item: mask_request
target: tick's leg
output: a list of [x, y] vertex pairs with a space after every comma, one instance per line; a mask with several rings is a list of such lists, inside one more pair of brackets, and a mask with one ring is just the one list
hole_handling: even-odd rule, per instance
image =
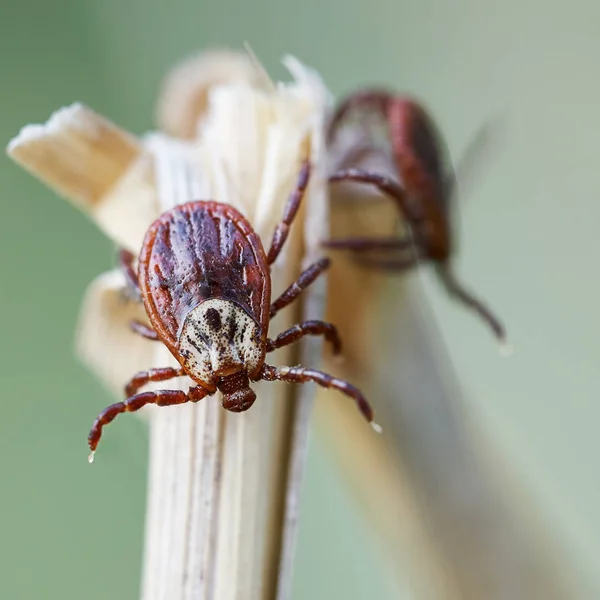
[[102, 435], [102, 431], [104, 426], [110, 423], [120, 414], [126, 412], [134, 412], [149, 404], [155, 404], [159, 406], [168, 406], [198, 401], [205, 397], [210, 392], [199, 387], [190, 387], [187, 393], [181, 391], [169, 390], [153, 392], [147, 392], [135, 395], [122, 402], [111, 405], [99, 414], [94, 423], [88, 437], [88, 442], [91, 452], [89, 456], [89, 462], [93, 462], [94, 454]]
[[153, 368], [146, 371], [142, 371], [133, 376], [124, 389], [126, 397], [130, 397], [137, 393], [139, 388], [151, 382], [165, 381], [177, 377], [185, 375], [185, 371], [181, 368], [165, 367], [167, 368]]
[[279, 335], [273, 340], [267, 340], [267, 353], [295, 342], [307, 335], [323, 335], [328, 342], [332, 344], [333, 355], [339, 355], [341, 351], [341, 341], [336, 327], [332, 324], [327, 322], [316, 320], [309, 320], [295, 325]]
[[505, 327], [495, 315], [484, 304], [465, 289], [456, 279], [448, 264], [442, 264], [437, 266], [437, 272], [445, 287], [448, 293], [479, 314], [482, 319], [487, 323], [503, 346], [507, 345], [506, 332]]
[[408, 270], [418, 265], [421, 260], [419, 256], [413, 254], [409, 256], [400, 258], [375, 258], [359, 255], [353, 258], [353, 260], [362, 266], [371, 268], [374, 270], [397, 272]]
[[396, 181], [390, 177], [372, 171], [352, 168], [352, 169], [340, 170], [328, 179], [332, 183], [339, 181], [351, 181], [374, 185], [380, 192], [391, 197], [396, 203], [399, 209], [407, 220], [410, 220], [420, 209], [405, 192], [401, 185]]
[[141, 293], [138, 278], [133, 265], [135, 257], [130, 251], [122, 249], [119, 254], [120, 262], [122, 268], [127, 282], [131, 289], [135, 292], [137, 296], [141, 297]]
[[295, 190], [291, 194], [284, 209], [283, 218], [277, 226], [273, 236], [270, 249], [267, 256], [268, 264], [273, 264], [277, 258], [288, 236], [290, 227], [297, 213], [310, 178], [310, 163], [306, 160], [302, 166]]
[[155, 341], [159, 341], [158, 334], [150, 327], [141, 322], [133, 319], [130, 323], [130, 328], [136, 333], [148, 339]]
[[277, 380], [292, 383], [303, 383], [312, 381], [325, 388], [333, 388], [338, 390], [355, 401], [360, 411], [365, 418], [378, 432], [380, 429], [373, 421], [373, 409], [358, 389], [346, 381], [339, 379], [320, 371], [314, 369], [299, 367], [276, 367], [264, 364], [260, 374], [261, 378], [268, 381], [273, 381]]
[[317, 279], [330, 265], [330, 260], [327, 258], [323, 258], [313, 264], [302, 272], [298, 279], [281, 294], [272, 304], [270, 308], [270, 317], [272, 318], [275, 314], [295, 300], [301, 293], [305, 289]]
[[344, 249], [358, 252], [363, 251], [372, 251], [405, 250], [410, 249], [414, 242], [409, 238], [377, 238], [358, 237], [354, 238], [350, 238], [334, 240], [329, 240], [322, 243], [323, 246], [329, 249]]

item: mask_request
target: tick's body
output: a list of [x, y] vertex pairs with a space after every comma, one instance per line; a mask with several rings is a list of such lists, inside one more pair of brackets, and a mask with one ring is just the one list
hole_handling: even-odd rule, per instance
[[[383, 239], [356, 238], [330, 241], [326, 245], [331, 248], [346, 249], [362, 253], [362, 261], [379, 268], [398, 271], [408, 269], [424, 261], [433, 261], [448, 292], [477, 312], [485, 319], [499, 339], [504, 341], [505, 335], [504, 327], [492, 313], [457, 282], [449, 265], [454, 253], [451, 225], [450, 202], [454, 189], [455, 179], [443, 140], [433, 121], [422, 106], [414, 100], [379, 90], [368, 90], [351, 95], [339, 105], [330, 124], [329, 139], [333, 140], [339, 128], [353, 109], [378, 113], [386, 123], [394, 162], [397, 170], [398, 181], [379, 173], [357, 169], [347, 169], [334, 174], [330, 181], [347, 180], [373, 184], [395, 201], [409, 228], [410, 235], [405, 238]], [[376, 252], [388, 255], [383, 258], [367, 260], [365, 252]]]
[[195, 202], [178, 207], [163, 216], [149, 229], [140, 258], [139, 281], [143, 300], [153, 329], [191, 377], [206, 390], [215, 392], [220, 379], [226, 378], [244, 366], [249, 378], [255, 378], [265, 361], [271, 289], [269, 266], [260, 240], [245, 218], [231, 206], [210, 202]]
[[[361, 392], [346, 382], [317, 371], [300, 367], [276, 367], [265, 364], [266, 353], [294, 342], [306, 334], [323, 335], [333, 346], [334, 352], [339, 352], [340, 344], [336, 327], [321, 321], [308, 321], [296, 325], [272, 340], [267, 337], [270, 318], [290, 303], [328, 267], [328, 259], [322, 259], [304, 271], [296, 282], [271, 304], [270, 265], [275, 261], [285, 242], [308, 181], [309, 169], [305, 164], [298, 184], [285, 209], [283, 219], [276, 229], [269, 253], [265, 253], [261, 240], [244, 217], [230, 205], [200, 201], [178, 206], [157, 219], [147, 232], [139, 259], [137, 275], [133, 267], [134, 256], [123, 251], [122, 259], [128, 281], [141, 295], [151, 326], [133, 322], [133, 329], [144, 337], [164, 343], [179, 363], [180, 368], [161, 368], [137, 373], [126, 387], [127, 400], [109, 407], [98, 416], [89, 437], [92, 458], [104, 426], [122, 412], [137, 410], [147, 404], [169, 405], [197, 401], [220, 390], [223, 395], [223, 407], [235, 413], [250, 409], [256, 398], [249, 381], [276, 380], [299, 382], [314, 381], [326, 387], [334, 387], [354, 398], [364, 416], [372, 422], [372, 411]], [[162, 381], [187, 374], [197, 385], [187, 392], [172, 390], [135, 394], [140, 387], [152, 381]]]

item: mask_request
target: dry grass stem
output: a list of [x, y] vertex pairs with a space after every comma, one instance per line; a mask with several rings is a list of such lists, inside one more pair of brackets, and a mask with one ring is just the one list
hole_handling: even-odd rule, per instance
[[[301, 161], [308, 157], [313, 164], [313, 178], [285, 252], [273, 267], [273, 294], [278, 294], [294, 280], [306, 262], [318, 256], [317, 240], [327, 234], [327, 190], [324, 178], [322, 130], [329, 96], [318, 76], [292, 57], [285, 61], [295, 81], [269, 90], [257, 83], [256, 71], [245, 56], [216, 52], [195, 59], [174, 74], [165, 85], [158, 108], [163, 126], [182, 140], [159, 132], [137, 139], [87, 108], [79, 105], [60, 111], [44, 125], [27, 127], [10, 145], [9, 154], [29, 171], [86, 212], [117, 244], [138, 252], [145, 229], [163, 210], [199, 197], [232, 203], [248, 217], [266, 245], [298, 176]], [[285, 598], [289, 592], [299, 493], [306, 449], [309, 406], [315, 387], [262, 382], [254, 386], [259, 400], [250, 412], [240, 415], [224, 412], [217, 396], [197, 404], [165, 409], [150, 407], [150, 469], [142, 598], [146, 600], [200, 599], [239, 600]], [[127, 377], [140, 368], [172, 365], [174, 360], [165, 348], [136, 338], [125, 327], [126, 321], [141, 309], [123, 293], [123, 276], [116, 270], [99, 277], [89, 288], [81, 314], [78, 341], [79, 354], [111, 390], [119, 391]], [[324, 282], [305, 294], [304, 301], [280, 313], [272, 324], [272, 334], [303, 318], [321, 318], [325, 308]], [[285, 347], [272, 357], [274, 364], [296, 364], [299, 360], [318, 368], [322, 345], [314, 342], [300, 351]], [[223, 76], [224, 60], [234, 66]]]

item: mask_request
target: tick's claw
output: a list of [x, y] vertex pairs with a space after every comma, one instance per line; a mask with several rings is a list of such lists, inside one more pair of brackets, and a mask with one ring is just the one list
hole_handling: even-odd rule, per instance
[[90, 464], [94, 462], [94, 459], [95, 451], [93, 451], [89, 454], [88, 459], [88, 461]]
[[503, 340], [500, 344], [499, 349], [500, 356], [507, 357], [513, 354], [514, 350], [514, 348], [507, 340]]
[[371, 422], [370, 424], [372, 428], [376, 433], [381, 434], [383, 430], [381, 426], [378, 424], [374, 422]]

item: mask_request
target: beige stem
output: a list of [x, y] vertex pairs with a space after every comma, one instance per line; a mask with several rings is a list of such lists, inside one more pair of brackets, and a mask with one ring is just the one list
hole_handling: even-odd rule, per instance
[[[297, 509], [306, 451], [309, 409], [315, 386], [293, 386], [277, 382], [262, 382], [254, 386], [259, 399], [250, 411], [238, 415], [222, 410], [218, 394], [199, 403], [167, 408], [150, 407], [144, 412], [150, 416], [150, 457], [142, 599], [150, 600], [284, 600], [289, 592], [298, 517]], [[36, 176], [59, 191], [97, 221], [119, 244], [138, 251], [145, 228], [158, 214], [159, 209], [197, 198], [199, 173], [189, 146], [158, 133], [146, 139], [145, 145], [86, 107], [75, 105], [43, 125], [27, 129], [10, 145], [9, 154]], [[136, 313], [121, 295], [122, 278], [115, 272], [94, 282], [84, 306], [93, 312], [82, 314], [79, 345], [82, 358], [117, 390], [144, 358], [146, 367], [174, 365], [174, 359], [163, 346], [148, 341], [143, 347], [131, 344], [131, 334], [126, 327], [126, 316]], [[303, 247], [302, 221], [310, 206], [310, 198], [289, 241], [285, 261], [274, 270], [273, 289], [282, 291], [299, 274], [302, 255], [314, 253], [314, 246]], [[325, 308], [324, 280], [305, 295], [311, 318], [322, 318]], [[300, 302], [279, 314], [273, 325], [277, 330], [289, 327], [305, 313]], [[313, 366], [319, 366], [321, 344], [314, 341], [302, 349], [302, 359]], [[296, 364], [300, 355], [288, 347], [268, 357], [276, 364]], [[273, 211], [281, 212], [289, 190], [285, 190]], [[186, 389], [191, 381], [180, 381], [169, 387]], [[96, 165], [105, 165], [99, 177]], [[319, 227], [326, 227], [326, 220], [319, 219]], [[99, 349], [98, 338], [108, 345]], [[299, 160], [289, 170], [296, 172]], [[103, 459], [101, 447], [96, 460]]]

